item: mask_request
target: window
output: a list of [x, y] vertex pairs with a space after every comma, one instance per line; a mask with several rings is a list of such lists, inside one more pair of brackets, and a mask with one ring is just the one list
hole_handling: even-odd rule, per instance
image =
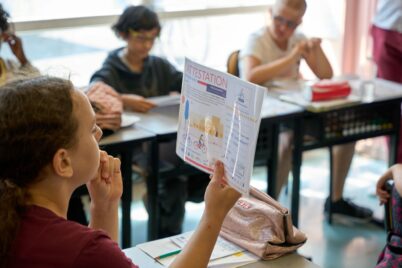
[[[242, 48], [249, 34], [267, 24], [268, 18], [268, 6], [275, 0], [105, 0], [101, 1], [95, 0], [57, 0], [53, 1], [43, 0], [3, 0], [4, 6], [10, 13], [15, 22], [18, 34], [22, 37], [27, 56], [43, 73], [54, 74], [70, 77], [77, 86], [87, 85], [91, 74], [100, 67], [108, 52], [125, 44], [113, 34], [110, 27], [127, 4], [142, 4], [152, 5], [159, 14], [163, 27], [160, 39], [156, 42], [153, 53], [166, 57], [179, 68], [183, 67], [184, 57], [188, 57], [208, 66], [225, 71], [226, 60], [230, 52]], [[309, 36], [322, 37], [324, 50], [328, 56], [336, 74], [340, 74], [340, 55], [343, 31], [343, 1], [319, 0], [308, 0], [308, 7], [301, 30]], [[0, 52], [3, 57], [13, 57], [7, 46], [3, 46]], [[301, 66], [306, 78], [314, 78], [306, 66]], [[318, 19], [323, 23], [315, 23]]]

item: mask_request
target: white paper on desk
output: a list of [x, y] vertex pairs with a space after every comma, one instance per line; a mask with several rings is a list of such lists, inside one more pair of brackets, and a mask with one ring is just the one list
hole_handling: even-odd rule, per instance
[[[208, 267], [221, 268], [238, 267], [238, 266], [257, 261], [259, 258], [234, 244], [220, 237], [219, 236], [216, 244], [215, 244]], [[167, 253], [176, 251], [184, 247], [184, 246], [190, 238], [193, 232], [189, 232], [168, 238], [165, 238], [144, 243], [137, 245], [137, 247], [167, 268], [172, 263], [177, 255], [173, 255], [165, 258], [160, 259], [156, 258]]]
[[157, 261], [165, 267], [169, 267], [173, 262], [177, 255], [173, 255], [162, 259], [156, 259], [156, 261]]
[[281, 115], [299, 112], [303, 110], [302, 109], [299, 105], [291, 104], [292, 103], [282, 101], [276, 98], [270, 97], [266, 97], [264, 100], [262, 107], [261, 115], [263, 118], [272, 116]]
[[[168, 238], [163, 238], [165, 239], [161, 239], [148, 242], [140, 244], [137, 247], [153, 258], [156, 259], [157, 257], [180, 249], [180, 247], [175, 244]], [[166, 258], [164, 259], [168, 259], [170, 258]]]
[[235, 254], [222, 258], [210, 261], [208, 264], [208, 268], [234, 268], [242, 266], [247, 264], [256, 262], [260, 260], [261, 259], [257, 256], [247, 251], [246, 251]]
[[212, 174], [215, 160], [221, 160], [225, 166], [225, 173], [228, 179], [228, 184], [243, 194], [248, 195], [254, 159], [256, 142], [261, 118], [261, 109], [265, 88], [246, 82], [232, 75], [211, 69], [186, 59], [181, 95], [178, 130], [176, 148], [176, 153], [185, 161], [203, 171]]
[[[231, 255], [245, 251], [246, 250], [242, 248], [223, 238], [219, 236], [215, 245], [213, 251], [211, 255], [210, 260], [214, 260]], [[193, 233], [193, 231], [189, 232], [174, 236], [170, 238], [172, 242], [181, 248], [185, 248], [184, 247], [191, 237]]]
[[297, 92], [300, 92], [306, 82], [307, 81], [301, 80], [292, 80], [287, 79], [283, 80], [274, 80], [269, 83], [266, 85], [269, 91], [277, 92], [279, 94], [289, 94]]
[[180, 101], [180, 95], [178, 94], [172, 94], [174, 95], [169, 95], [153, 97], [148, 98], [148, 100], [153, 102], [156, 106], [161, 107], [176, 105], [179, 105]]
[[141, 120], [139, 117], [131, 114], [125, 113], [123, 113], [122, 116], [121, 127], [127, 127], [133, 125]]
[[[247, 264], [252, 263], [259, 261], [259, 257], [249, 252], [245, 251], [246, 252], [241, 252], [228, 256], [213, 260], [210, 260], [207, 267], [210, 268], [234, 268], [242, 266]], [[167, 267], [171, 264], [172, 264], [177, 255], [174, 255], [169, 257], [156, 260], [160, 263], [165, 267]]]

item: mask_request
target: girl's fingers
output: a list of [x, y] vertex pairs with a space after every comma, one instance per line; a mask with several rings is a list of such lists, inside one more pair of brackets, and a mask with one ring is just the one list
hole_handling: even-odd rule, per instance
[[114, 173], [114, 158], [111, 156], [107, 156], [107, 160], [104, 165], [102, 171], [102, 180], [103, 178], [106, 182], [110, 182], [111, 177]]
[[104, 151], [101, 150], [100, 153], [100, 168], [99, 166], [101, 178], [105, 179], [109, 177], [109, 169], [110, 167], [109, 158], [108, 154]]
[[388, 198], [381, 197], [379, 198], [380, 200], [380, 205], [386, 204], [388, 202]]
[[110, 163], [107, 159], [107, 161], [102, 162], [101, 171], [101, 175], [102, 179], [107, 179], [109, 176]]
[[221, 182], [224, 175], [224, 167], [222, 162], [220, 161], [216, 161], [215, 163], [215, 167], [213, 176], [212, 177], [212, 181], [214, 181]]
[[392, 173], [392, 172], [391, 168], [387, 170], [380, 178], [377, 183], [377, 188], [383, 188], [387, 180], [391, 179], [393, 178]]
[[109, 156], [109, 165], [108, 176], [106, 178], [107, 182], [110, 182], [112, 175], [113, 177], [115, 167], [115, 163], [114, 158], [113, 156]]
[[381, 200], [390, 198], [389, 197], [389, 196], [378, 194], [378, 198]]
[[120, 174], [121, 172], [121, 162], [119, 158], [114, 158], [114, 174]]
[[220, 182], [222, 185], [228, 186], [227, 178], [224, 174]]
[[382, 189], [378, 188], [377, 187], [376, 193], [379, 198], [390, 198], [390, 196], [388, 192]]
[[102, 163], [108, 161], [108, 155], [105, 151], [101, 150], [100, 151], [100, 160]]

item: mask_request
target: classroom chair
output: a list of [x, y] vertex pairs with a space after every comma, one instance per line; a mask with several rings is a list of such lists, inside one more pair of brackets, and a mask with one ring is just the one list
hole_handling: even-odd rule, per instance
[[239, 77], [239, 68], [238, 61], [240, 50], [236, 50], [232, 52], [231, 52], [227, 60], [227, 72], [235, 76]]

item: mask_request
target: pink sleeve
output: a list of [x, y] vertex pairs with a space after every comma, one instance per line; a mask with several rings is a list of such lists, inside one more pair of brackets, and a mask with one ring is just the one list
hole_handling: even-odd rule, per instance
[[125, 268], [138, 268], [138, 266], [134, 265], [131, 259], [127, 258], [119, 247], [117, 243], [110, 239], [107, 235], [102, 232], [95, 232], [94, 238], [89, 241], [86, 246], [79, 255], [74, 263], [74, 267], [81, 268], [87, 268], [91, 267], [104, 268], [114, 267]]

